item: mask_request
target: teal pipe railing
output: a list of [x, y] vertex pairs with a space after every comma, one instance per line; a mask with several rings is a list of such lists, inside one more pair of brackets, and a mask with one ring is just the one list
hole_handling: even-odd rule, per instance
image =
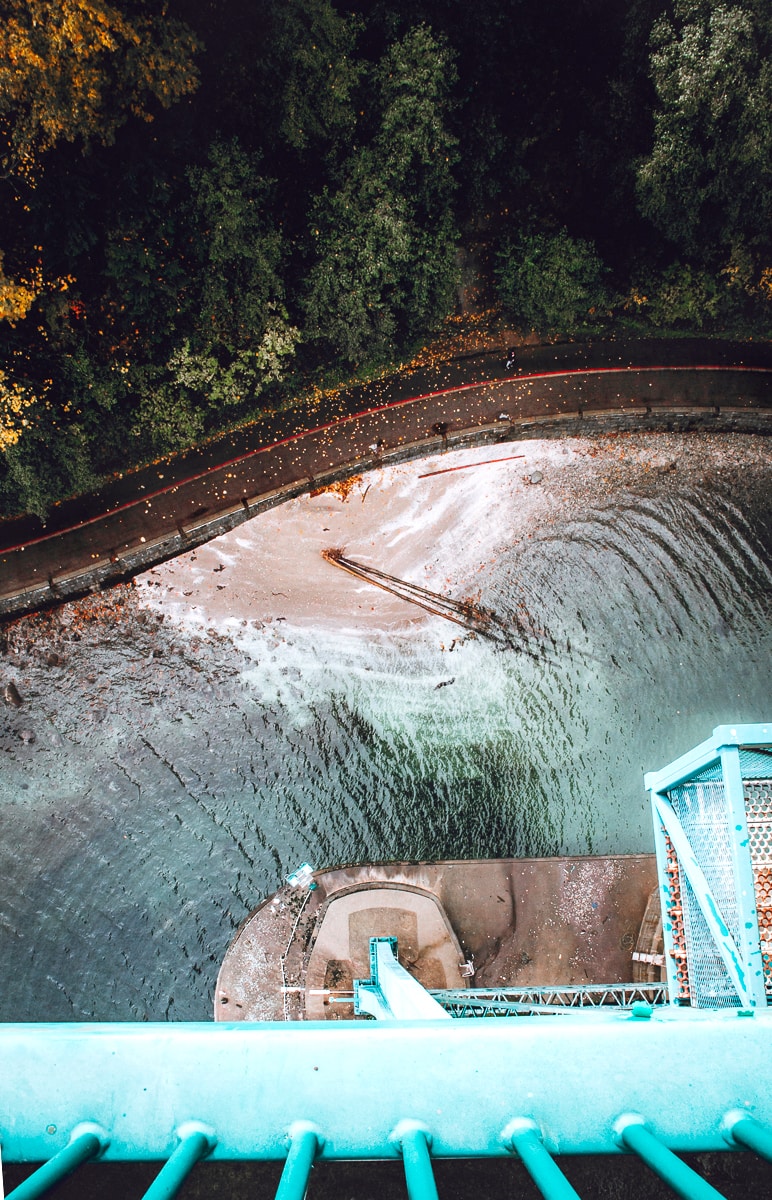
[[725, 1200], [724, 1196], [679, 1158], [648, 1129], [642, 1117], [631, 1115], [620, 1119], [616, 1125], [620, 1144], [635, 1153], [684, 1200]]
[[[614, 1123], [613, 1133], [619, 1148], [635, 1153], [684, 1200], [725, 1200], [724, 1196], [686, 1164], [652, 1132], [640, 1114], [625, 1114]], [[580, 1200], [577, 1193], [553, 1159], [534, 1120], [520, 1117], [511, 1121], [500, 1133], [500, 1146], [517, 1154], [545, 1200]], [[438, 1200], [432, 1157], [432, 1134], [415, 1121], [402, 1120], [389, 1137], [389, 1143], [402, 1156], [409, 1200]], [[67, 1146], [9, 1194], [6, 1200], [29, 1200], [47, 1195], [48, 1191], [83, 1163], [102, 1155], [108, 1143], [106, 1134], [76, 1131]], [[144, 1200], [173, 1200], [195, 1164], [214, 1150], [218, 1142], [211, 1131], [194, 1124], [179, 1130], [179, 1145], [145, 1194]], [[325, 1147], [325, 1139], [315, 1126], [299, 1120], [289, 1130], [289, 1148], [275, 1200], [305, 1200], [312, 1166]], [[772, 1129], [740, 1110], [727, 1112], [721, 1126], [726, 1141], [755, 1151], [765, 1158], [772, 1158]]]
[[576, 1191], [555, 1162], [544, 1145], [540, 1132], [533, 1121], [520, 1119], [511, 1123], [504, 1132], [504, 1138], [517, 1154], [545, 1200], [580, 1200]]
[[315, 1159], [323, 1145], [323, 1140], [314, 1126], [303, 1122], [296, 1122], [290, 1130], [289, 1141], [289, 1149], [276, 1195], [276, 1200], [304, 1200], [308, 1186], [311, 1171]]
[[8, 1194], [6, 1200], [37, 1200], [74, 1171], [82, 1164], [99, 1156], [107, 1146], [108, 1140], [100, 1130], [82, 1127], [82, 1131], [75, 1129], [67, 1145], [41, 1166], [30, 1176]]
[[409, 1200], [438, 1200], [438, 1196], [431, 1158], [431, 1136], [420, 1126], [404, 1120], [397, 1128], [392, 1136], [392, 1140], [399, 1146], [402, 1154], [407, 1189]]
[[185, 1180], [195, 1165], [210, 1153], [216, 1143], [216, 1138], [208, 1131], [195, 1127], [178, 1131], [180, 1141], [173, 1153], [145, 1194], [143, 1200], [173, 1200]]
[[676, 1155], [746, 1148], [772, 1159], [772, 1076], [766, 1067], [772, 1029], [772, 1010], [700, 1012], [666, 1006], [639, 1018], [621, 1010], [570, 1013], [558, 1020], [438, 1020], [282, 1024], [0, 1025], [0, 1143], [4, 1163], [45, 1163], [11, 1193], [13, 1200], [34, 1200], [88, 1159], [163, 1163], [144, 1200], [172, 1200], [197, 1161], [271, 1160], [285, 1163], [276, 1200], [303, 1200], [315, 1161], [402, 1158], [409, 1200], [438, 1200], [433, 1164], [444, 1159], [518, 1155], [545, 1200], [578, 1200], [553, 1155], [634, 1153], [687, 1200], [719, 1200], [719, 1193]]
[[744, 1148], [751, 1150], [768, 1161], [772, 1161], [772, 1129], [745, 1113], [728, 1114], [727, 1124], [728, 1140], [730, 1145], [734, 1143]]

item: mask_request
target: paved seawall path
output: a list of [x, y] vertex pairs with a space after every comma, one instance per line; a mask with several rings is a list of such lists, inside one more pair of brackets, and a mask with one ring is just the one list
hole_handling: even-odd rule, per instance
[[286, 410], [185, 453], [113, 479], [100, 490], [56, 505], [45, 524], [31, 516], [0, 522], [0, 617], [14, 616], [119, 582], [224, 532], [275, 504], [377, 466], [469, 445], [504, 443], [528, 438], [648, 431], [772, 432], [772, 345], [686, 339], [671, 341], [572, 343], [521, 349], [516, 371], [505, 371], [501, 352], [471, 355], [330, 396], [316, 405]]

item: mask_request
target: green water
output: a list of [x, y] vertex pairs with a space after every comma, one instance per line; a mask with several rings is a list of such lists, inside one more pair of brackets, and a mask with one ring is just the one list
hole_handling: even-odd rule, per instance
[[772, 511], [768, 470], [758, 456], [737, 454], [704, 474], [612, 480], [593, 474], [582, 499], [522, 537], [507, 539], [507, 513], [500, 514], [500, 552], [473, 576], [485, 604], [513, 631], [514, 650], [469, 638], [449, 649], [454, 633], [432, 618], [399, 635], [364, 638], [331, 631], [247, 627], [233, 638], [201, 637], [141, 609], [134, 591], [115, 592], [107, 609], [99, 598], [9, 627], [0, 667], [25, 699], [21, 708], [3, 705], [0, 735], [0, 953], [4, 968], [1, 1019], [207, 1019], [219, 961], [240, 921], [300, 860], [322, 865], [377, 859], [648, 851], [653, 846], [642, 771], [662, 766], [725, 722], [770, 718]]

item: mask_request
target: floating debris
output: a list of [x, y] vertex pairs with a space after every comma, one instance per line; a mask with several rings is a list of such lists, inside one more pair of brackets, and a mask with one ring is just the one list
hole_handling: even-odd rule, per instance
[[518, 651], [535, 658], [543, 658], [543, 647], [536, 653], [523, 644], [524, 633], [503, 622], [496, 614], [469, 600], [456, 600], [394, 576], [346, 557], [343, 548], [330, 548], [321, 552], [325, 560], [359, 578], [421, 608], [432, 615], [438, 616], [461, 626], [472, 633], [497, 643], [501, 647]]
[[[477, 462], [471, 462], [452, 467], [445, 468], [424, 473], [417, 477], [421, 479], [452, 472], [471, 469], [471, 468], [518, 459], [522, 459], [526, 457], [524, 454], [515, 454]], [[541, 472], [535, 472], [539, 474], [541, 478]]]
[[20, 708], [24, 702], [16, 686], [13, 681], [9, 681], [4, 685], [3, 692], [3, 698], [6, 703], [16, 708]]

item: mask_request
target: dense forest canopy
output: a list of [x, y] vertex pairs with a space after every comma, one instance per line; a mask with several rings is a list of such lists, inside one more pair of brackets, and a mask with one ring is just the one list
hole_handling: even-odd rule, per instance
[[511, 328], [545, 337], [689, 331], [768, 337], [772, 320], [772, 6], [765, 0], [575, 0], [570, 4], [529, 0], [335, 0], [0, 0], [0, 512], [36, 511], [116, 470], [173, 451], [326, 379], [352, 377], [408, 356], [456, 311], [461, 266], [471, 263], [480, 276], [480, 304]]

